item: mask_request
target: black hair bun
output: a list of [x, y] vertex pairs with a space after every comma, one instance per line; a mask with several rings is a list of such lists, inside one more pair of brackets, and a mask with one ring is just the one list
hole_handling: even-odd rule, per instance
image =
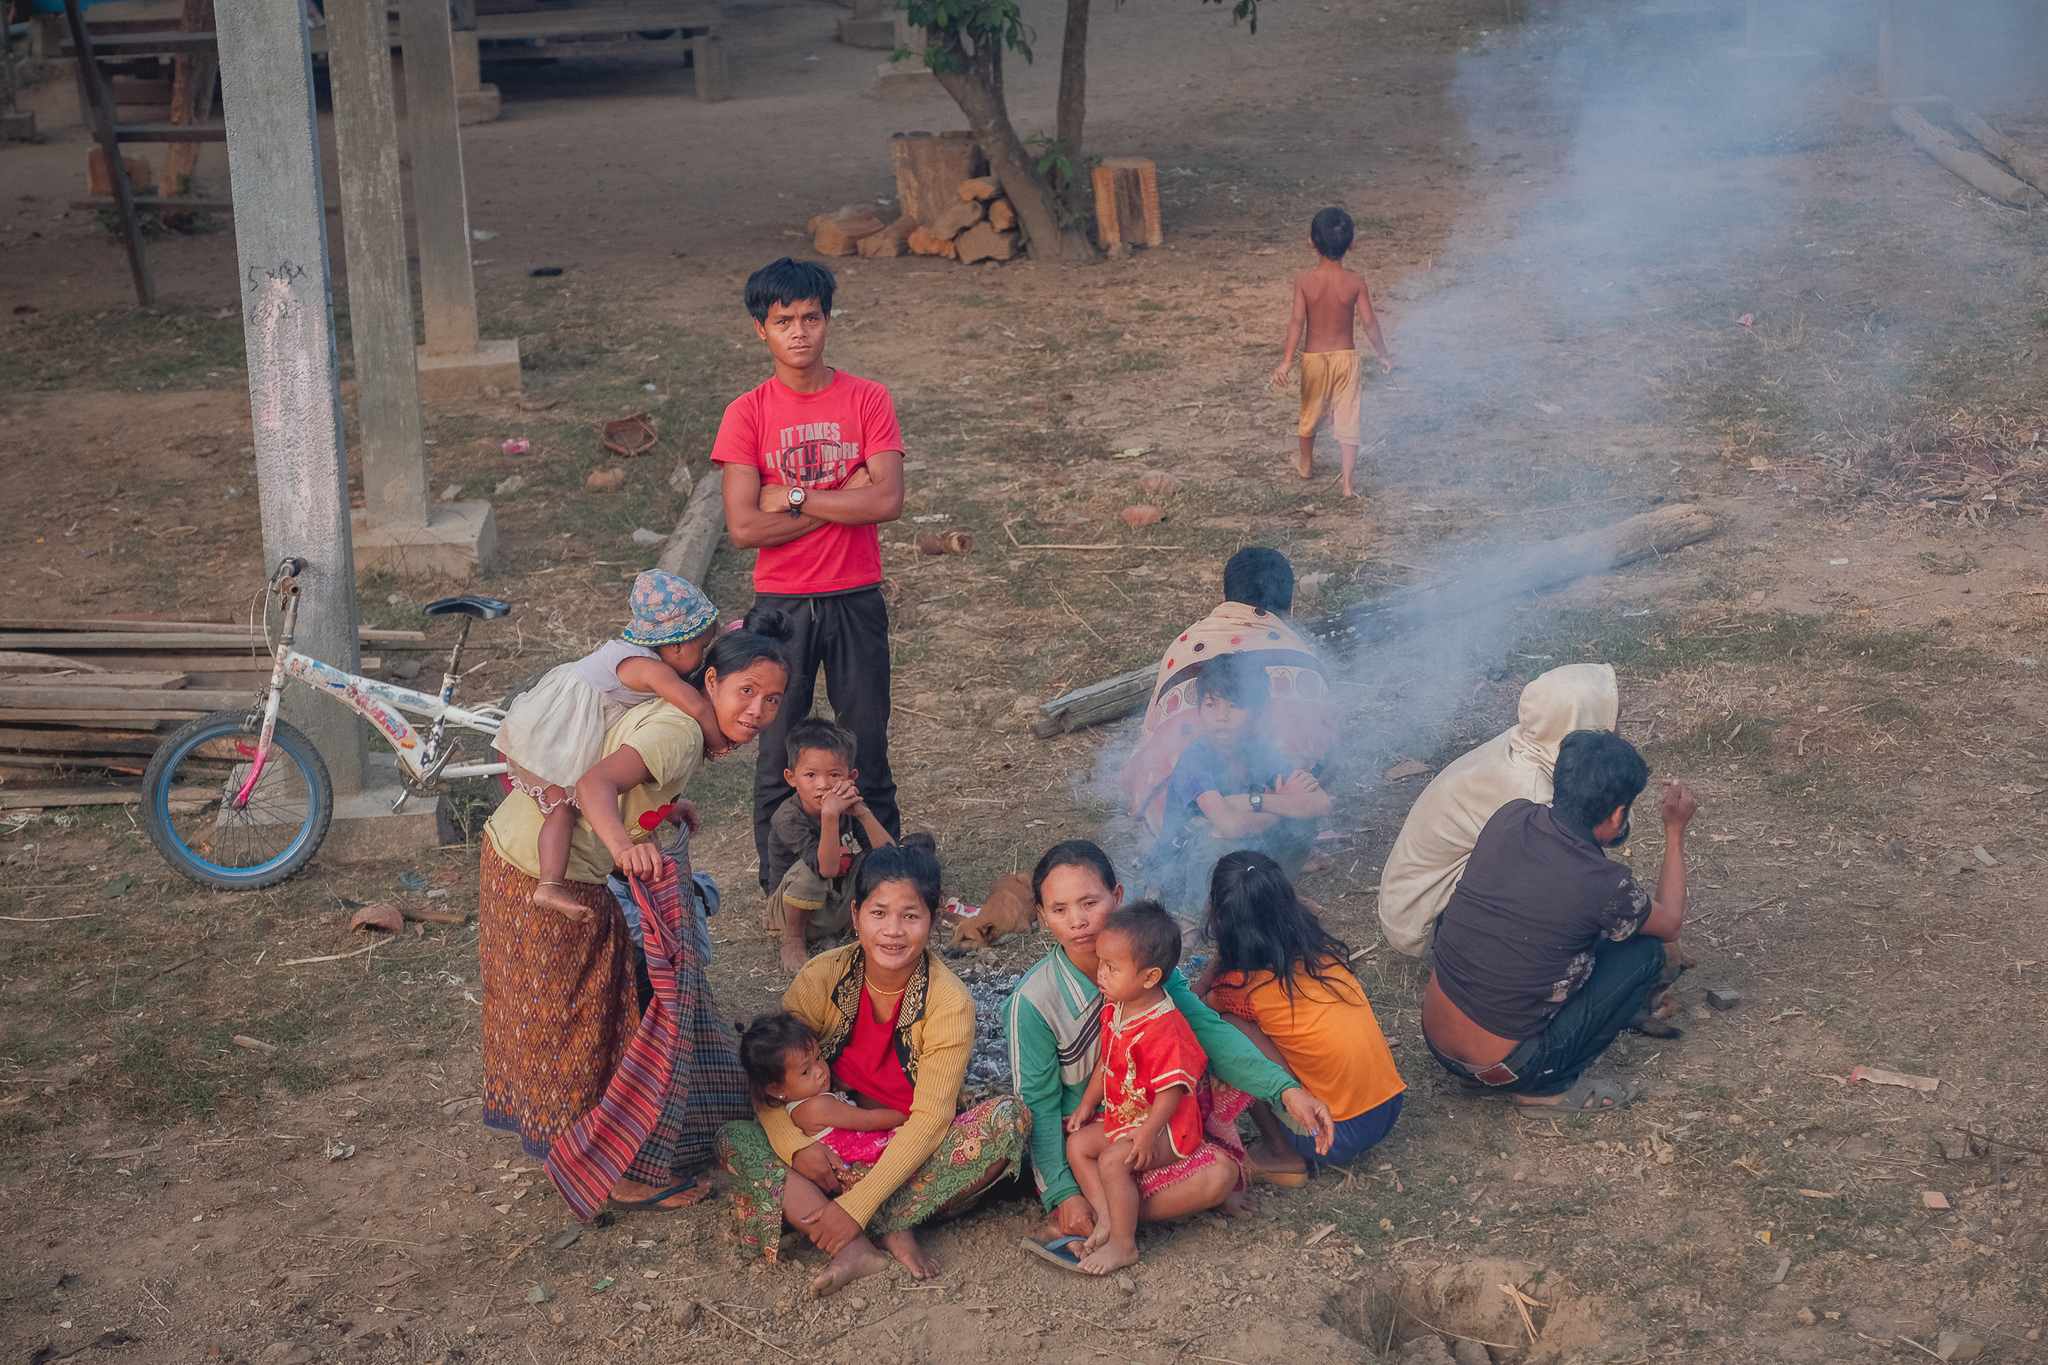
[[742, 628], [747, 632], [786, 642], [795, 637], [795, 622], [788, 613], [773, 607], [755, 606], [743, 617]]

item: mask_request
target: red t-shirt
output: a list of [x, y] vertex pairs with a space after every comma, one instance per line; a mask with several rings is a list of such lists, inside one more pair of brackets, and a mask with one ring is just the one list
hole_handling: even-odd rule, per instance
[[1121, 1018], [1121, 1006], [1108, 1002], [1103, 1008], [1104, 1127], [1112, 1141], [1137, 1127], [1164, 1091], [1177, 1085], [1187, 1090], [1167, 1126], [1174, 1154], [1182, 1159], [1192, 1155], [1203, 1141], [1203, 1126], [1195, 1088], [1207, 1067], [1207, 1057], [1184, 1016], [1164, 994], [1159, 1002], [1139, 1015]]
[[[902, 436], [887, 386], [840, 371], [821, 392], [800, 395], [774, 377], [730, 403], [724, 415], [711, 456], [713, 462], [751, 465], [760, 470], [762, 483], [835, 490], [875, 453], [902, 450]], [[838, 592], [875, 585], [882, 577], [877, 527], [827, 524], [793, 541], [760, 550], [754, 574], [757, 593], [807, 595]]]
[[894, 1049], [894, 1024], [901, 1007], [900, 996], [887, 1024], [875, 1022], [867, 995], [863, 992], [852, 1033], [832, 1069], [835, 1081], [843, 1088], [860, 1094], [907, 1115], [914, 1099], [913, 1087]]

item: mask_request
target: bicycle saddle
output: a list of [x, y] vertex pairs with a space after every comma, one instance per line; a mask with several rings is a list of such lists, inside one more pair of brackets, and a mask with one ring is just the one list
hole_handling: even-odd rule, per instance
[[483, 620], [496, 619], [506, 616], [512, 609], [512, 604], [508, 601], [473, 595], [466, 595], [432, 601], [423, 608], [424, 614], [431, 616], [446, 614], [460, 614]]

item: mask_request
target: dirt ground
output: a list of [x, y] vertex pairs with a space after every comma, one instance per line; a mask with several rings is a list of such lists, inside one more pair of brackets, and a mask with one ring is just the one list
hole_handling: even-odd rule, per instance
[[[2048, 464], [2048, 216], [1989, 204], [1901, 140], [1841, 116], [1871, 82], [1865, 10], [1826, 10], [1795, 80], [1713, 54], [1734, 36], [1603, 5], [1564, 12], [1483, 2], [1267, 5], [1256, 37], [1186, 0], [1130, 0], [1096, 12], [1090, 148], [1158, 161], [1168, 245], [1094, 267], [841, 261], [834, 362], [893, 386], [907, 433], [910, 507], [882, 536], [894, 614], [895, 762], [908, 824], [937, 833], [950, 886], [970, 898], [1062, 837], [1101, 837], [1129, 867], [1137, 846], [1110, 787], [1128, 726], [1032, 740], [1034, 703], [1144, 662], [1218, 600], [1221, 562], [1243, 543], [1274, 544], [1325, 584], [1301, 613], [1483, 565], [1484, 550], [1582, 530], [1670, 501], [1707, 507], [1719, 534], [1683, 552], [1335, 661], [1347, 737], [1333, 770], [1337, 863], [1302, 882], [1347, 941], [1410, 1087], [1402, 1122], [1381, 1148], [1299, 1190], [1262, 1192], [1256, 1218], [1151, 1231], [1127, 1280], [1067, 1278], [1014, 1250], [1037, 1206], [1014, 1192], [929, 1237], [947, 1272], [924, 1286], [895, 1271], [822, 1303], [803, 1295], [819, 1257], [794, 1244], [774, 1268], [739, 1261], [724, 1208], [627, 1216], [549, 1251], [569, 1218], [532, 1161], [479, 1123], [475, 929], [433, 926], [347, 961], [291, 962], [354, 950], [339, 899], [407, 899], [402, 874], [473, 910], [482, 791], [455, 793], [470, 844], [370, 864], [324, 863], [273, 891], [223, 897], [171, 879], [121, 809], [0, 821], [0, 1337], [10, 1360], [318, 1361], [1367, 1361], [1426, 1335], [1504, 1360], [2044, 1359], [2048, 1096], [2028, 1060], [2048, 1049], [2048, 943], [2040, 913]], [[434, 482], [494, 497], [502, 562], [475, 582], [364, 581], [366, 622], [420, 627], [419, 602], [464, 588], [514, 598], [516, 615], [476, 632], [472, 697], [505, 687], [615, 631], [627, 584], [680, 511], [669, 471], [703, 464], [723, 404], [766, 373], [736, 286], [822, 208], [892, 194], [885, 135], [961, 124], [943, 96], [869, 94], [875, 57], [832, 42], [833, 5], [793, 2], [730, 20], [734, 100], [701, 106], [673, 59], [493, 69], [506, 117], [464, 133], [485, 334], [520, 338], [527, 396], [431, 410]], [[1527, 677], [1572, 660], [1612, 661], [1622, 677], [1622, 731], [1699, 792], [1681, 1040], [1625, 1036], [1602, 1067], [1645, 1091], [1624, 1113], [1552, 1122], [1461, 1098], [1426, 1055], [1416, 1018], [1424, 969], [1381, 945], [1373, 903], [1379, 865], [1423, 779], [1383, 776], [1407, 758], [1435, 767], [1508, 723]], [[163, 301], [134, 310], [113, 241], [79, 212], [85, 142], [66, 79], [32, 89], [46, 140], [0, 150], [1, 577], [14, 615], [247, 612], [262, 575], [230, 232], [175, 236], [151, 246]], [[1291, 474], [1293, 398], [1265, 392], [1311, 213], [1347, 204], [1398, 368], [1368, 381], [1362, 505], [1340, 501], [1327, 446], [1309, 484]], [[756, 918], [745, 758], [701, 778], [699, 863], [728, 889], [711, 979], [730, 1018], [772, 1007], [783, 985]], [[615, 492], [588, 492], [600, 421], [646, 409], [663, 435]], [[1042, 60], [1011, 75], [1018, 127], [1050, 124], [1058, 7], [1029, 3]], [[2048, 104], [2037, 87], [1985, 96], [1995, 120], [2048, 151]], [[1132, 531], [1117, 517], [1147, 467], [1178, 475], [1166, 522]], [[723, 552], [707, 586], [730, 612], [748, 603], [748, 555]], [[913, 539], [934, 525], [973, 532], [971, 556], [924, 559]], [[1050, 947], [1037, 935], [957, 967], [1014, 973]], [[1846, 1079], [1858, 1064], [1940, 1078], [1930, 1095]], [[1649, 875], [1662, 852], [1648, 821], [1627, 856]], [[1732, 1012], [1703, 1008], [1709, 986], [1742, 993]]]

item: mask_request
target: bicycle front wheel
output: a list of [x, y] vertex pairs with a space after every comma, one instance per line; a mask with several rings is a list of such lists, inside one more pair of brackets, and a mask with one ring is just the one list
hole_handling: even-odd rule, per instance
[[151, 842], [177, 872], [195, 882], [222, 890], [251, 890], [274, 885], [295, 875], [318, 851], [333, 816], [331, 781], [321, 756], [302, 732], [282, 721], [277, 722], [264, 768], [246, 803], [238, 808], [234, 800], [249, 777], [261, 724], [261, 713], [217, 712], [189, 723], [165, 739], [148, 766], [143, 783], [141, 814]]

